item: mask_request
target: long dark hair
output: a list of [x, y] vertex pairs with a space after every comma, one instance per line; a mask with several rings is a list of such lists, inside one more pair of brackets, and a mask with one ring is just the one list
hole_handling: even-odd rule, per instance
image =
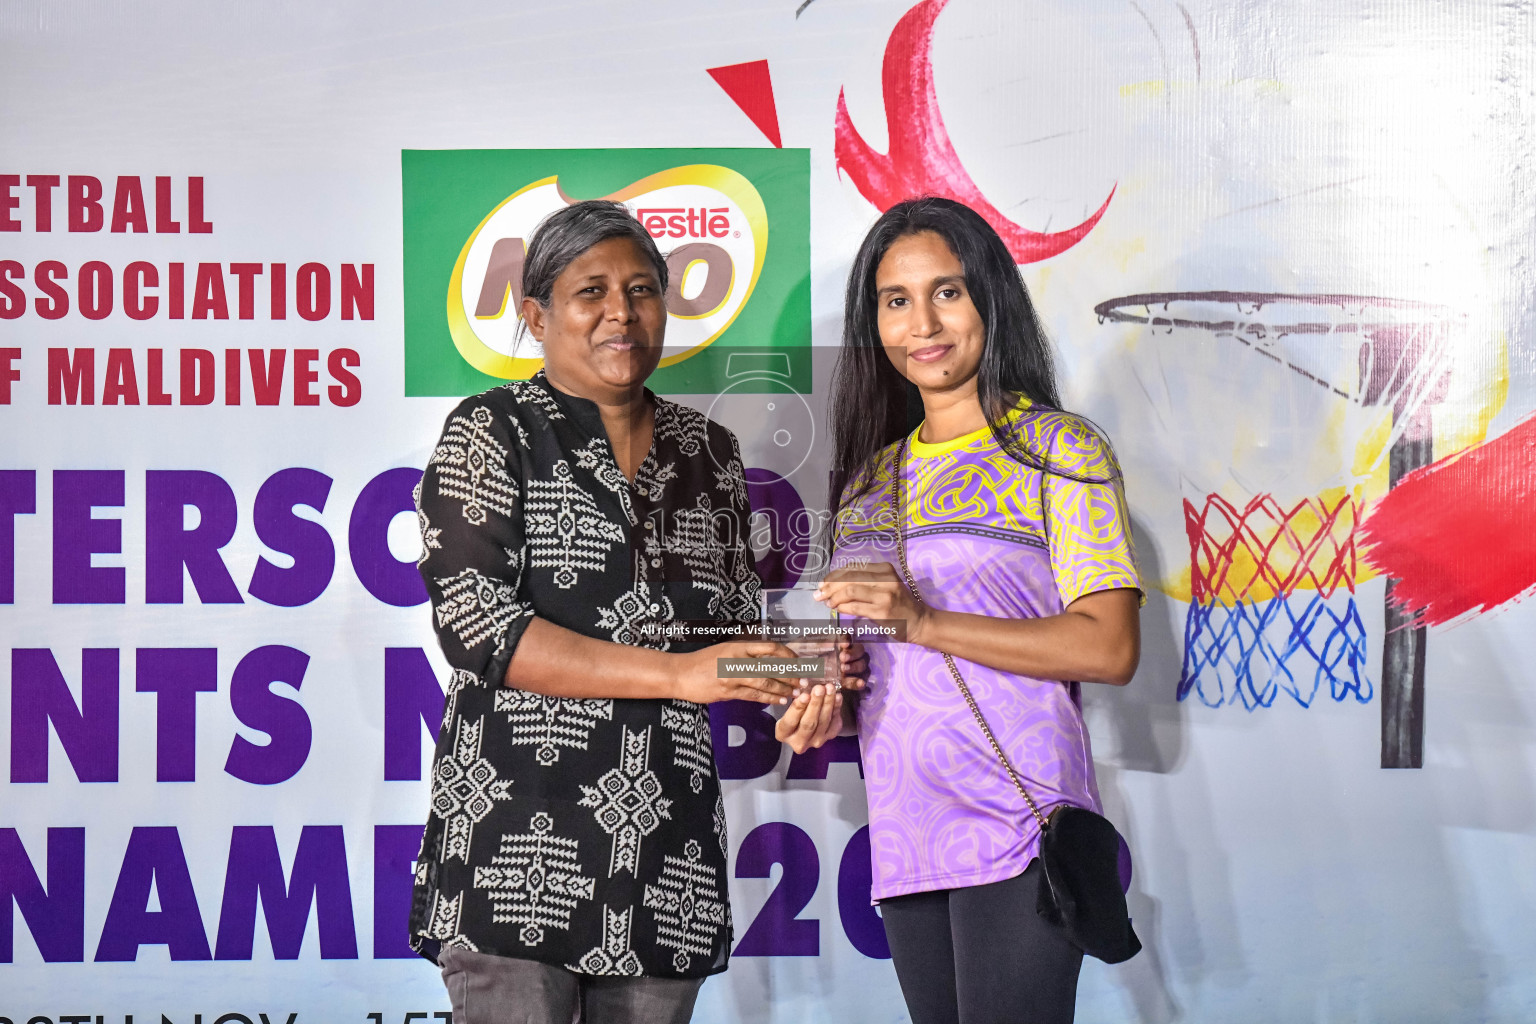
[[842, 348], [833, 376], [830, 414], [834, 449], [830, 499], [834, 512], [843, 504], [843, 489], [863, 471], [870, 470], [859, 493], [867, 491], [873, 480], [873, 461], [879, 451], [909, 433], [924, 414], [919, 390], [896, 370], [882, 348], [877, 321], [876, 270], [892, 244], [901, 238], [930, 230], [944, 239], [963, 267], [966, 287], [985, 327], [984, 346], [977, 377], [978, 401], [1000, 448], [1018, 461], [1037, 469], [1051, 471], [1047, 451], [1034, 450], [1006, 427], [1006, 417], [1023, 396], [1040, 412], [1061, 409], [1052, 354], [1041, 324], [1011, 255], [993, 228], [971, 208], [949, 199], [929, 196], [906, 200], [893, 206], [876, 221], [860, 247], [848, 278]]

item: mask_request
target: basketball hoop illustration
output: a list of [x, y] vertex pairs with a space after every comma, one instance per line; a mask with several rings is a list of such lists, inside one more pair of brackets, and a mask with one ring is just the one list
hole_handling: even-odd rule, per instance
[[[1358, 488], [1341, 487], [1282, 500], [1263, 492], [1240, 504], [1209, 493], [1202, 503], [1183, 501], [1191, 557], [1191, 598], [1178, 699], [1194, 694], [1204, 703], [1268, 707], [1282, 691], [1307, 707], [1327, 684], [1331, 699], [1368, 702], [1373, 694], [1365, 666], [1366, 637], [1354, 600], [1357, 566], [1355, 540], [1361, 512]], [[1448, 341], [1461, 316], [1438, 305], [1373, 296], [1206, 291], [1138, 294], [1107, 300], [1094, 307], [1100, 321], [1145, 325], [1153, 337], [1200, 331], [1228, 340], [1286, 370], [1297, 387], [1323, 389], [1350, 411], [1392, 409], [1389, 434], [1374, 463], [1355, 475], [1356, 484], [1387, 459], [1389, 487], [1433, 459], [1433, 407], [1444, 399], [1449, 382]], [[1423, 766], [1425, 631], [1394, 607], [1388, 579], [1381, 677], [1382, 708], [1381, 767]]]
[[1366, 670], [1366, 635], [1354, 599], [1356, 567], [1355, 536], [1360, 504], [1350, 495], [1307, 497], [1284, 508], [1269, 494], [1260, 494], [1240, 508], [1219, 495], [1208, 495], [1202, 508], [1184, 500], [1185, 524], [1191, 551], [1191, 605], [1186, 621], [1184, 662], [1177, 692], [1181, 701], [1193, 691], [1209, 707], [1239, 702], [1249, 709], [1270, 706], [1282, 691], [1306, 708], [1323, 690], [1335, 701], [1369, 702], [1374, 692]]

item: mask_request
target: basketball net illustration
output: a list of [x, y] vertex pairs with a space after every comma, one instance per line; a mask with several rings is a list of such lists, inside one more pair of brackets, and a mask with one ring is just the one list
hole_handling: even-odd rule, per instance
[[[1186, 621], [1184, 662], [1178, 687], [1180, 701], [1192, 694], [1211, 707], [1238, 702], [1250, 709], [1269, 706], [1282, 691], [1307, 707], [1324, 688], [1332, 699], [1368, 702], [1374, 694], [1366, 667], [1366, 634], [1354, 599], [1358, 570], [1356, 535], [1362, 512], [1360, 485], [1379, 466], [1369, 465], [1342, 486], [1286, 497], [1254, 492], [1238, 502], [1214, 493], [1183, 504], [1190, 553], [1190, 607]], [[1448, 341], [1459, 316], [1439, 305], [1370, 296], [1209, 291], [1130, 295], [1096, 305], [1100, 322], [1143, 324], [1160, 345], [1199, 331], [1234, 343], [1234, 359], [1239, 351], [1271, 361], [1287, 387], [1323, 389], [1344, 407], [1345, 422], [1360, 425], [1391, 409], [1390, 429], [1376, 459], [1386, 458], [1388, 487], [1433, 459], [1433, 407], [1444, 398], [1449, 382]], [[1381, 673], [1381, 767], [1423, 766], [1425, 631], [1393, 607], [1388, 579]]]

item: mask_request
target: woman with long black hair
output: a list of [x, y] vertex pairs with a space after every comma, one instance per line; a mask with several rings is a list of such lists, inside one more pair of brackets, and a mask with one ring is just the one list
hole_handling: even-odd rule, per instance
[[961, 677], [1001, 748], [1044, 815], [1063, 805], [1101, 811], [1080, 703], [1079, 682], [1126, 684], [1137, 666], [1139, 589], [1120, 477], [1111, 448], [1091, 423], [1060, 409], [1050, 351], [1013, 259], [991, 226], [963, 204], [932, 197], [905, 201], [881, 216], [863, 242], [849, 277], [843, 350], [832, 394], [836, 517], [832, 571], [819, 592], [842, 616], [905, 621], [904, 642], [871, 645], [868, 687], [831, 716], [823, 694], [799, 695], [780, 720], [778, 734], [799, 751], [857, 727], [869, 799], [873, 884], [901, 986], [914, 1024], [1072, 1021], [1082, 952], [1035, 911], [1041, 880], [1039, 820], [1012, 781], [958, 685]]

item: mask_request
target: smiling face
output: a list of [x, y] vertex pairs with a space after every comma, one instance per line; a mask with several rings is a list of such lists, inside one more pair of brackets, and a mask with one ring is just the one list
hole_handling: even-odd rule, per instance
[[939, 234], [927, 231], [901, 237], [890, 245], [875, 272], [877, 327], [884, 350], [897, 370], [926, 394], [976, 389], [976, 378], [985, 342], [986, 327], [968, 291], [962, 264]]
[[564, 391], [605, 404], [619, 404], [631, 398], [660, 363], [667, 313], [656, 271], [648, 256], [630, 238], [614, 237], [596, 243], [565, 267], [554, 281], [547, 309], [528, 297], [522, 308], [530, 331], [544, 347], [546, 373], [552, 384]]

